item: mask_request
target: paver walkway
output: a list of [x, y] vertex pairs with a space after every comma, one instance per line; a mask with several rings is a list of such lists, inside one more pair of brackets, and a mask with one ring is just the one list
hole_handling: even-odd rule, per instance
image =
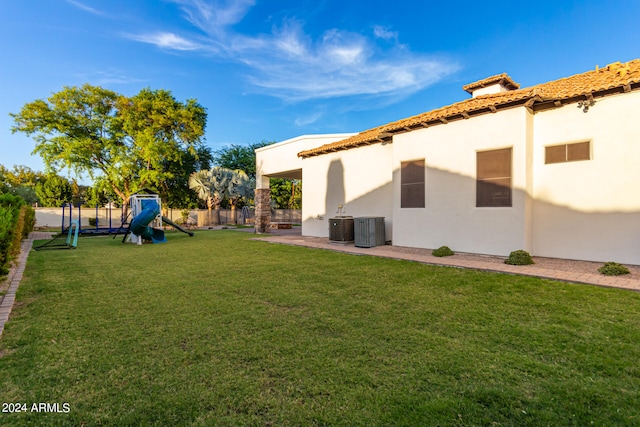
[[561, 281], [627, 289], [636, 291], [640, 291], [640, 274], [634, 274], [618, 276], [605, 276], [599, 273], [588, 273], [572, 270], [570, 261], [566, 260], [567, 269], [552, 269], [542, 267], [543, 263], [525, 266], [516, 266], [504, 264], [502, 258], [468, 254], [445, 257], [435, 257], [427, 250], [418, 250], [387, 245], [370, 248], [357, 248], [353, 243], [347, 244], [329, 243], [328, 239], [291, 235], [280, 234], [276, 235], [264, 235], [255, 239], [274, 243], [310, 247], [361, 255], [369, 255], [397, 259], [409, 260], [429, 264], [511, 274], [531, 276]]
[[12, 268], [7, 279], [9, 282], [9, 286], [5, 295], [0, 297], [0, 336], [1, 336], [6, 322], [8, 321], [15, 299], [17, 290], [25, 270], [29, 253], [31, 250], [34, 240], [45, 239], [51, 239], [51, 233], [47, 232], [31, 232], [28, 239], [24, 239], [21, 244], [21, 249], [16, 268]]

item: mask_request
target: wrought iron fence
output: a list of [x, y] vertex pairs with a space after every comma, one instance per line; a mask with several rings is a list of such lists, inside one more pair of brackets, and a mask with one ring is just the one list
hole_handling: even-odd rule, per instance
[[[205, 209], [189, 210], [188, 216], [183, 215], [184, 210], [170, 209], [164, 214], [171, 219], [180, 223], [186, 221], [188, 225], [200, 227], [204, 227], [229, 224], [250, 225], [254, 224], [255, 212], [253, 209], [238, 209], [232, 210], [228, 209], [210, 210]], [[276, 222], [290, 222], [298, 224], [302, 222], [302, 217], [301, 210], [283, 209], [276, 209], [271, 211], [271, 221]]]
[[[248, 225], [253, 225], [255, 216], [254, 209], [246, 208], [237, 210], [223, 209], [210, 211], [206, 209], [185, 210], [175, 209], [163, 209], [162, 215], [177, 223], [183, 223], [195, 227], [204, 227], [229, 224]], [[121, 208], [110, 209], [104, 208], [83, 208], [81, 213], [82, 227], [113, 227], [118, 228], [121, 224]], [[37, 227], [60, 227], [62, 220], [62, 208], [36, 208]], [[271, 209], [271, 222], [290, 222], [299, 225], [302, 221], [301, 210], [285, 209]], [[77, 219], [78, 214], [77, 209], [73, 209], [72, 219]], [[65, 223], [70, 222], [68, 209], [65, 213]]]

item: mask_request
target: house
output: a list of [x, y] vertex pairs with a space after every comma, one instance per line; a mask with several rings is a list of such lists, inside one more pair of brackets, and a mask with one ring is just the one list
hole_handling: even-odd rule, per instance
[[303, 235], [328, 237], [328, 218], [338, 214], [338, 205], [343, 205], [345, 216], [385, 216], [386, 239], [399, 246], [433, 248], [446, 245], [457, 251], [504, 256], [517, 249], [524, 249], [537, 256], [640, 264], [640, 60], [616, 63], [580, 74], [522, 89], [508, 74], [497, 75], [463, 86], [471, 98], [444, 107], [351, 135], [304, 136], [256, 150], [258, 183], [256, 192], [257, 210], [263, 222], [268, 220], [269, 176], [292, 176], [302, 178]]

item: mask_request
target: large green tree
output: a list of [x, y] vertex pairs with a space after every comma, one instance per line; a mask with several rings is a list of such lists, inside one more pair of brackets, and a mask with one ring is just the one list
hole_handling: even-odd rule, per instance
[[215, 151], [213, 157], [213, 163], [218, 166], [233, 170], [242, 170], [251, 178], [256, 178], [256, 160], [255, 149], [263, 147], [275, 143], [273, 142], [261, 141], [263, 142], [246, 145], [242, 145], [232, 144]]
[[35, 189], [37, 184], [44, 181], [45, 176], [42, 172], [34, 171], [29, 167], [22, 165], [14, 165], [11, 170], [0, 164], [0, 193], [8, 193], [20, 196], [29, 204], [34, 204], [39, 202]]
[[3, 177], [5, 181], [9, 186], [14, 187], [26, 186], [35, 187], [37, 183], [42, 181], [45, 177], [43, 173], [33, 170], [27, 166], [23, 165], [14, 165], [11, 170], [0, 164], [0, 177]]
[[43, 181], [38, 183], [35, 188], [35, 192], [39, 199], [42, 206], [49, 207], [60, 207], [65, 203], [72, 202], [73, 192], [72, 185], [66, 178], [56, 175], [50, 175]]
[[172, 208], [198, 208], [201, 204], [197, 194], [189, 189], [189, 178], [195, 171], [211, 169], [212, 157], [211, 149], [207, 146], [199, 146], [195, 154], [184, 151], [181, 161], [166, 161], [165, 170], [172, 173], [173, 177], [163, 181], [161, 185], [157, 190], [163, 201], [163, 205]]
[[203, 144], [203, 137], [206, 124], [206, 109], [192, 99], [182, 102], [176, 100], [170, 91], [145, 89], [133, 97], [127, 97], [97, 86], [85, 85], [81, 87], [66, 87], [61, 91], [53, 94], [46, 100], [39, 100], [26, 104], [18, 114], [11, 114], [15, 122], [12, 132], [22, 132], [32, 136], [36, 142], [34, 153], [41, 155], [48, 169], [54, 171], [67, 167], [80, 174], [87, 173], [91, 178], [104, 180], [123, 203], [127, 203], [131, 194], [146, 187], [155, 189], [162, 188], [163, 183], [174, 178], [176, 173], [166, 166], [171, 162], [182, 163], [185, 151], [195, 155]]
[[276, 207], [280, 209], [301, 209], [301, 181], [293, 179], [271, 178], [270, 183], [271, 192], [270, 190], [271, 200]]

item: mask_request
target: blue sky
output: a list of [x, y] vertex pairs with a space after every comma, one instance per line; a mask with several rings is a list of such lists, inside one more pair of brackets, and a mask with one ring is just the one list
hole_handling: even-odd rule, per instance
[[171, 90], [178, 100], [196, 98], [208, 111], [206, 143], [216, 150], [226, 145], [285, 140], [302, 134], [357, 132], [466, 99], [463, 85], [504, 71], [524, 87], [575, 74], [616, 61], [626, 61], [640, 57], [640, 1], [572, 0], [500, 1], [317, 0], [1, 0], [0, 11], [0, 164], [10, 167], [19, 163], [43, 171], [41, 158], [30, 155], [35, 143], [23, 134], [11, 134], [11, 113], [17, 113], [25, 103], [46, 98], [66, 86], [97, 85], [131, 96], [146, 88]]

